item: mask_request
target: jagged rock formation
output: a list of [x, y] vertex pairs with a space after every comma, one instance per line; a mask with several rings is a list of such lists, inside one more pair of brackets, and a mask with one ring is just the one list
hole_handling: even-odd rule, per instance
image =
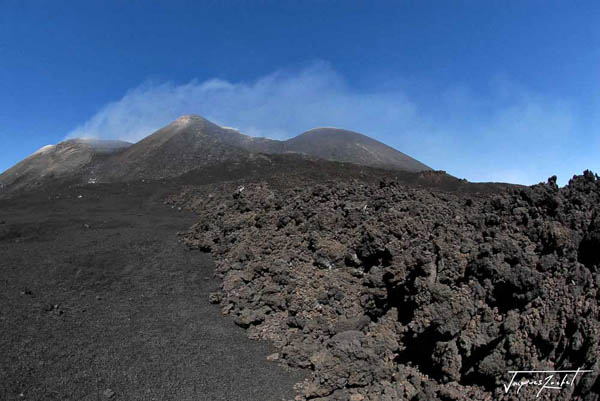
[[181, 195], [170, 198], [169, 203], [194, 209], [200, 220], [184, 237], [188, 247], [212, 252], [217, 262], [217, 273], [223, 280], [221, 291], [211, 295], [211, 300], [253, 337], [272, 340], [280, 350], [280, 359], [290, 365], [310, 369], [313, 377], [304, 384], [298, 400], [450, 400], [533, 399], [540, 388], [531, 385], [505, 393], [503, 385], [510, 381], [509, 369], [589, 369], [594, 372], [580, 375], [577, 382], [561, 391], [544, 389], [538, 399], [579, 399], [589, 401], [600, 399], [600, 325], [599, 320], [600, 250], [600, 179], [588, 171], [559, 190], [554, 179], [532, 187], [509, 187], [486, 194], [419, 189], [386, 179], [378, 185], [349, 180], [325, 183], [299, 179], [248, 184], [235, 188], [225, 184], [187, 189]]

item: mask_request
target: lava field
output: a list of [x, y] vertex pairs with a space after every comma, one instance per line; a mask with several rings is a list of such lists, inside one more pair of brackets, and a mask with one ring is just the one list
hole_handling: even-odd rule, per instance
[[252, 338], [271, 340], [279, 351], [272, 358], [290, 366], [308, 369], [310, 376], [300, 387], [296, 400], [522, 400], [535, 398], [538, 387], [506, 388], [513, 370], [587, 369], [593, 371], [579, 376], [577, 383], [560, 391], [544, 389], [537, 399], [577, 399], [589, 401], [600, 399], [600, 327], [599, 318], [600, 254], [600, 178], [588, 170], [559, 189], [554, 178], [533, 187], [507, 186], [484, 192], [421, 188], [383, 177], [379, 182], [354, 179], [319, 181], [302, 178], [190, 186], [165, 201], [173, 207], [184, 207], [197, 212], [198, 222], [182, 236], [188, 248], [210, 252], [216, 260], [216, 274], [221, 280], [220, 290], [210, 294], [210, 299]]

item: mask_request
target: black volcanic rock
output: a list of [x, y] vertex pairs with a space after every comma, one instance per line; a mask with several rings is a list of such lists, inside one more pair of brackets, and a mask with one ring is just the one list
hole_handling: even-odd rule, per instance
[[[506, 395], [502, 389], [510, 369], [591, 369], [577, 383], [561, 392], [545, 391], [539, 399], [576, 399], [592, 401], [600, 400], [600, 303], [600, 261], [597, 250], [600, 243], [600, 179], [590, 171], [572, 179], [565, 188], [558, 188], [554, 176], [546, 183], [530, 187], [492, 184], [472, 184], [438, 171], [415, 172], [373, 168], [306, 157], [300, 145], [295, 152], [285, 148], [285, 142], [251, 138], [194, 116], [186, 116], [124, 151], [93, 151], [100, 164], [68, 154], [73, 166], [94, 166], [93, 173], [114, 180], [178, 176], [168, 180], [76, 187], [58, 184], [49, 199], [63, 199], [67, 208], [82, 207], [86, 199], [120, 188], [118, 203], [158, 196], [155, 191], [167, 186], [179, 192], [164, 201], [177, 210], [187, 207], [197, 212], [199, 222], [181, 238], [190, 248], [211, 252], [215, 259], [217, 276], [223, 280], [219, 291], [203, 294], [255, 338], [269, 339], [279, 348], [278, 361], [311, 370], [311, 380], [304, 382], [297, 400], [434, 400], [533, 399], [532, 386]], [[48, 236], [43, 225], [16, 225], [9, 213], [0, 227], [0, 242], [22, 244]], [[75, 223], [85, 234], [94, 232], [107, 222], [86, 219]], [[71, 312], [56, 302], [42, 311], [59, 317]], [[46, 198], [40, 190], [29, 196]]]
[[[587, 171], [560, 189], [554, 180], [530, 187], [496, 186], [486, 194], [466, 190], [486, 187], [466, 183], [453, 192], [407, 185], [396, 179], [382, 180], [379, 184], [350, 179], [317, 180], [301, 177], [190, 188], [168, 200], [173, 206], [193, 208], [200, 220], [184, 237], [190, 248], [210, 251], [216, 260], [217, 274], [223, 281], [218, 298], [224, 314], [228, 314], [254, 338], [270, 339], [280, 350], [281, 360], [290, 365], [312, 370], [312, 379], [304, 383], [298, 400], [531, 400], [540, 387], [528, 386], [505, 394], [502, 384], [508, 384], [510, 370], [591, 369], [563, 391], [544, 390], [537, 400], [600, 400], [600, 285], [599, 232], [600, 178]], [[541, 375], [520, 376], [518, 380], [541, 380]]]

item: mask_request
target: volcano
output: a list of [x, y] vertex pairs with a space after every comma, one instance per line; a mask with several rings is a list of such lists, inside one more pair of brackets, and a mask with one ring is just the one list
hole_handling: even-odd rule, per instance
[[[579, 380], [559, 398], [599, 401], [600, 265], [600, 178], [588, 170], [559, 189], [555, 176], [536, 186], [468, 182], [430, 168], [405, 154], [361, 134], [335, 128], [315, 128], [287, 141], [251, 137], [196, 116], [185, 115], [135, 144], [76, 139], [45, 147], [0, 176], [6, 191], [0, 199], [0, 379], [2, 399], [56, 399], [299, 400], [472, 400], [507, 399], [503, 385], [510, 369], [582, 369]], [[536, 388], [511, 389], [510, 399], [526, 401], [536, 397]], [[549, 391], [539, 399], [556, 399]]]
[[193, 170], [218, 165], [227, 161], [237, 161], [241, 163], [254, 157], [258, 154], [294, 154], [304, 157], [393, 170], [414, 172], [431, 171], [430, 167], [395, 149], [360, 133], [336, 128], [316, 128], [284, 141], [247, 136], [234, 129], [223, 127], [197, 115], [184, 115], [135, 144], [119, 141], [107, 141], [92, 139], [71, 139], [58, 144], [44, 147], [12, 168], [0, 175], [0, 183], [5, 191], [18, 189], [35, 188], [56, 178], [65, 179], [75, 179], [81, 182], [116, 182], [140, 179], [161, 179], [180, 176]]
[[95, 170], [108, 160], [107, 159], [127, 149], [132, 143], [122, 141], [102, 140], [87, 138], [78, 138], [64, 141], [58, 144], [45, 146], [0, 175], [0, 188], [15, 190], [26, 188], [33, 188], [55, 179], [65, 179], [77, 176], [84, 176], [94, 180]]
[[335, 128], [317, 128], [305, 132], [293, 138], [283, 142], [284, 148], [287, 152], [293, 152], [306, 154], [325, 160], [345, 162], [361, 165], [416, 172], [432, 170], [430, 167], [395, 149], [365, 135], [347, 130]]
[[407, 171], [429, 171], [430, 167], [384, 144], [359, 133], [335, 128], [318, 128], [303, 133], [291, 139], [283, 141], [247, 136], [234, 129], [222, 127], [202, 117], [195, 115], [184, 115], [165, 127], [135, 144], [118, 156], [107, 167], [108, 177], [126, 179], [144, 177], [153, 179], [177, 176], [202, 166], [213, 165], [229, 160], [243, 159], [253, 153], [276, 154], [294, 153], [329, 161], [347, 162], [360, 165]]

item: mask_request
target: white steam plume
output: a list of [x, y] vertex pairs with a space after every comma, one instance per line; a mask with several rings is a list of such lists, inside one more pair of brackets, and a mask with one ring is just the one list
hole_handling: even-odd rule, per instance
[[70, 133], [69, 137], [88, 136], [107, 139], [120, 139], [135, 142], [184, 114], [197, 114], [221, 125], [235, 127], [245, 134], [281, 139], [292, 137], [306, 130], [320, 126], [335, 126], [361, 132], [390, 145], [431, 166], [474, 181], [494, 180], [530, 184], [544, 180], [552, 174], [558, 174], [563, 183], [573, 174], [595, 166], [584, 163], [595, 159], [578, 148], [580, 138], [576, 136], [576, 115], [568, 103], [530, 92], [505, 80], [496, 80], [489, 94], [479, 95], [459, 86], [432, 93], [409, 92], [397, 88], [362, 90], [356, 89], [326, 63], [318, 62], [307, 68], [294, 72], [279, 71], [250, 82], [230, 82], [218, 79], [191, 82], [179, 85], [171, 83], [147, 83], [129, 91], [120, 99], [105, 106], [95, 115]]

